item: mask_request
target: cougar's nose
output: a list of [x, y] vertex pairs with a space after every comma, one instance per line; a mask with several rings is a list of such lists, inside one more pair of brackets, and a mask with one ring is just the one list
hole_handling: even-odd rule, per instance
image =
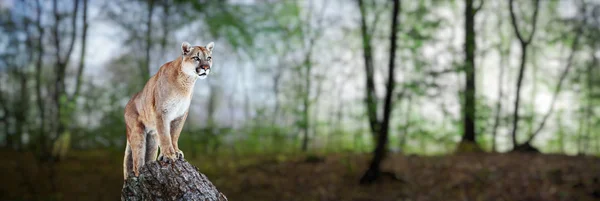
[[200, 67], [205, 70], [209, 69], [209, 65], [201, 65]]

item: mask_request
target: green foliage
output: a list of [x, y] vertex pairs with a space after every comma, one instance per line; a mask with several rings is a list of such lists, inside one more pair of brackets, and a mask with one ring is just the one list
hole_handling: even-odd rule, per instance
[[251, 128], [249, 134], [249, 141], [247, 141], [247, 147], [259, 146], [265, 151], [275, 152], [280, 151], [284, 152], [287, 151], [291, 151], [297, 147], [289, 146], [294, 144], [289, 141], [296, 136], [290, 136], [291, 133], [288, 132], [289, 128], [256, 126]]
[[52, 153], [53, 156], [58, 158], [59, 159], [64, 159], [66, 156], [71, 146], [71, 134], [68, 130], [60, 135], [58, 139], [54, 142], [53, 146]]
[[[116, 32], [106, 38], [119, 43], [106, 63], [87, 63], [80, 97], [69, 97], [73, 90], [78, 56], [71, 56], [64, 79], [66, 90], [56, 90], [56, 52], [66, 58], [64, 44], [57, 50], [53, 41], [54, 20], [42, 22], [44, 52], [42, 56], [36, 38], [41, 34], [36, 25], [35, 3], [15, 2], [15, 7], [0, 10], [0, 70], [0, 141], [3, 145], [10, 140], [24, 141], [24, 146], [41, 150], [41, 142], [46, 144], [45, 150], [64, 157], [70, 148], [78, 150], [104, 148], [121, 153], [125, 143], [124, 106], [131, 96], [142, 89], [147, 78], [139, 74], [149, 60], [152, 72], [176, 51], [163, 47], [183, 38], [205, 41], [211, 38], [223, 44], [217, 64], [231, 65], [218, 70], [224, 79], [209, 82], [210, 94], [195, 95], [195, 103], [203, 103], [200, 110], [189, 111], [192, 116], [210, 116], [204, 127], [186, 126], [179, 142], [190, 157], [206, 154], [295, 153], [300, 146], [303, 134], [308, 133], [311, 152], [371, 152], [374, 143], [365, 114], [362, 74], [361, 39], [357, 20], [348, 18], [360, 11], [350, 2], [310, 1], [276, 1], [260, 2], [175, 0], [171, 1], [154, 1], [153, 15], [149, 17], [149, 1], [112, 0], [96, 8], [107, 8], [90, 22], [92, 28], [99, 21], [115, 26]], [[463, 1], [418, 0], [402, 2], [398, 28], [397, 83], [394, 99], [396, 106], [391, 124], [389, 149], [409, 153], [431, 154], [446, 153], [456, 148], [463, 127], [457, 106], [465, 92], [457, 90], [463, 87], [464, 66], [461, 42], [463, 25]], [[555, 15], [562, 3], [556, 0], [543, 1], [536, 36], [532, 44], [527, 65], [535, 64], [534, 77], [525, 76], [524, 92], [533, 87], [532, 93], [524, 95], [522, 131], [517, 136], [520, 141], [528, 137], [540, 121], [540, 104], [534, 101], [556, 85], [558, 71], [545, 66], [564, 65], [567, 56], [562, 49], [569, 48], [575, 40], [575, 30], [581, 25], [583, 32], [573, 66], [563, 88], [569, 95], [561, 95], [556, 106], [565, 111], [551, 115], [548, 125], [534, 144], [544, 151], [574, 153], [578, 148], [590, 153], [599, 145], [586, 145], [599, 137], [600, 87], [597, 52], [600, 33], [591, 12], [597, 3], [586, 1], [572, 4], [578, 9], [587, 8], [589, 20], [583, 25], [581, 11], [572, 16]], [[503, 107], [500, 112], [499, 143], [506, 142], [504, 132], [512, 119], [510, 112], [515, 80], [514, 62], [496, 65], [496, 52], [505, 55], [506, 61], [515, 61], [517, 52], [509, 50], [516, 40], [508, 15], [507, 2], [486, 2], [485, 9], [479, 11], [475, 21], [477, 48], [477, 77], [487, 79], [499, 67], [506, 69]], [[368, 36], [373, 48], [374, 77], [378, 90], [370, 98], [380, 100], [388, 48], [390, 4], [387, 0], [364, 1]], [[490, 147], [495, 108], [488, 89], [477, 85], [476, 123], [477, 143], [486, 149]], [[529, 12], [532, 2], [520, 2], [517, 21], [526, 33], [531, 31], [525, 25], [532, 22]], [[65, 19], [59, 26], [59, 37], [66, 43], [72, 30]], [[43, 7], [40, 17], [52, 19], [51, 7]], [[96, 46], [88, 50], [83, 56], [92, 57], [101, 54]], [[73, 16], [68, 9], [60, 8], [60, 17], [66, 19]], [[41, 68], [39, 84], [41, 99], [38, 103], [37, 84], [37, 67]], [[234, 120], [220, 122], [222, 115], [230, 111]], [[458, 150], [473, 151], [471, 145], [458, 145]], [[206, 83], [197, 83], [196, 92], [205, 91]], [[65, 133], [54, 133], [61, 124], [65, 129]], [[490, 80], [476, 80], [487, 87]], [[227, 98], [220, 98], [212, 92], [225, 94]], [[41, 66], [34, 62], [38, 58], [43, 58]], [[98, 36], [94, 35], [90, 40], [94, 45]], [[237, 112], [245, 113], [241, 121]], [[60, 92], [57, 104], [54, 94]], [[487, 23], [496, 20], [492, 27]]]

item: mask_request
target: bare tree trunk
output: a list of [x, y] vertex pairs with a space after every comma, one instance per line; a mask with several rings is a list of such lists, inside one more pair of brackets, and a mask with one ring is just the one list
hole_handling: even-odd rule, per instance
[[556, 123], [558, 126], [559, 140], [558, 138], [559, 142], [558, 144], [560, 153], [566, 153], [565, 144], [565, 133], [562, 119], [560, 114], [562, 114], [562, 109], [559, 113], [557, 120], [556, 118]]
[[476, 100], [476, 69], [475, 62], [476, 42], [475, 21], [475, 15], [481, 8], [484, 1], [481, 2], [478, 8], [474, 7], [474, 0], [466, 0], [465, 7], [465, 42], [464, 46], [465, 60], [464, 64], [465, 76], [465, 84], [464, 101], [462, 105], [463, 131], [464, 132], [460, 143], [457, 148], [457, 152], [479, 152], [483, 150], [477, 145], [476, 138], [475, 121], [476, 123], [476, 109], [477, 105]]
[[4, 126], [4, 132], [6, 136], [5, 139], [5, 146], [10, 148], [12, 146], [13, 140], [14, 142], [13, 137], [10, 133], [10, 127], [9, 120], [12, 113], [9, 108], [6, 101], [3, 96], [5, 92], [3, 92], [0, 87], [0, 108], [2, 109], [3, 115], [0, 119], [3, 122]]
[[[60, 16], [61, 16], [58, 12], [58, 4], [57, 0], [53, 0], [53, 11], [55, 23], [53, 29], [53, 34], [55, 49], [55, 58], [56, 62], [55, 67], [56, 77], [53, 97], [55, 113], [54, 119], [58, 121], [58, 125], [55, 125], [54, 130], [55, 139], [62, 131], [60, 124], [60, 107], [61, 83], [62, 77], [61, 72], [62, 66], [60, 54], [61, 50], [59, 31], [59, 23], [61, 20]], [[54, 142], [54, 139], [50, 140]]]
[[197, 168], [185, 161], [178, 160], [170, 164], [162, 164], [158, 160], [145, 165], [141, 168], [139, 177], [129, 177], [124, 183], [121, 196], [121, 200], [172, 200], [192, 200], [215, 201], [227, 201], [227, 198], [220, 192], [216, 188], [208, 179], [205, 175], [199, 173]]
[[75, 87], [76, 87], [71, 99], [72, 102], [76, 103], [78, 97], [79, 97], [81, 86], [84, 68], [85, 66], [85, 58], [86, 58], [85, 54], [87, 41], [87, 35], [88, 23], [87, 19], [88, 4], [88, 0], [83, 0], [83, 12], [82, 27], [81, 46], [82, 44], [80, 55], [80, 59], [76, 77]]
[[371, 42], [371, 35], [369, 35], [368, 28], [366, 22], [366, 9], [364, 5], [363, 0], [357, 0], [360, 11], [361, 17], [361, 27], [363, 50], [363, 54], [365, 65], [366, 87], [365, 91], [366, 93], [366, 97], [365, 101], [367, 114], [368, 116], [371, 133], [375, 136], [379, 131], [379, 123], [377, 112], [377, 104], [376, 91], [374, 81], [374, 72], [372, 51]]
[[[582, 152], [583, 136], [582, 138], [584, 131], [584, 123], [585, 121], [582, 113], [580, 113], [579, 116], [579, 124], [577, 130], [577, 134], [576, 145], [577, 155], [581, 155], [584, 153]], [[581, 112], [583, 106], [580, 106], [579, 109]]]
[[535, 7], [533, 15], [532, 30], [528, 38], [526, 40], [522, 35], [518, 26], [513, 8], [514, 0], [509, 0], [509, 7], [511, 18], [512, 25], [516, 35], [520, 42], [521, 52], [521, 58], [519, 72], [517, 80], [516, 91], [516, 99], [514, 105], [513, 121], [512, 136], [513, 147], [516, 147], [518, 145], [516, 135], [518, 127], [519, 115], [520, 93], [521, 87], [526, 65], [527, 57], [527, 48], [531, 41], [535, 33], [538, 13], [539, 9], [539, 0], [535, 0]]
[[311, 78], [312, 63], [311, 61], [312, 47], [309, 47], [309, 51], [306, 53], [305, 60], [303, 65], [306, 71], [305, 70], [304, 90], [302, 104], [303, 105], [302, 110], [302, 127], [303, 133], [301, 150], [305, 153], [308, 149], [309, 136], [310, 124], [310, 106], [311, 108], [310, 100]]
[[[598, 75], [599, 72], [597, 71], [600, 69], [598, 64], [598, 58], [594, 53], [593, 51], [590, 52], [592, 59], [592, 61], [589, 67], [591, 68], [589, 74], [588, 72], [588, 76], [594, 75]], [[596, 138], [598, 139], [590, 139], [590, 141], [592, 140], [596, 141], [595, 142], [596, 153], [600, 153], [600, 138], [596, 130]], [[590, 90], [590, 94], [591, 96], [595, 96], [593, 93], [595, 90], [596, 89], [594, 84], [591, 84], [589, 89], [587, 90]], [[599, 81], [597, 77], [590, 77], [594, 79], [592, 82], [597, 82]]]
[[[40, 121], [39, 136], [39, 145], [41, 150], [42, 156], [48, 149], [47, 137], [45, 131], [46, 119], [45, 112], [44, 99], [42, 95], [42, 76], [43, 70], [42, 70], [44, 51], [43, 36], [44, 38], [45, 32], [41, 22], [42, 8], [40, 0], [36, 0], [36, 14], [37, 12], [36, 20], [36, 24], [39, 34], [37, 42], [37, 53], [36, 68], [35, 72], [36, 76], [36, 96], [37, 106], [40, 113], [39, 115]], [[46, 158], [43, 155], [42, 158]]]
[[462, 141], [467, 141], [471, 143], [476, 143], [475, 138], [475, 121], [474, 116], [476, 112], [475, 101], [475, 52], [476, 46], [474, 26], [474, 17], [473, 0], [466, 0], [465, 14], [466, 18], [465, 28], [466, 32], [465, 37], [465, 74], [466, 85], [465, 92], [465, 101], [463, 107], [463, 119], [464, 117], [463, 126], [463, 133]]
[[[29, 105], [30, 101], [29, 96], [29, 89], [28, 85], [29, 81], [29, 71], [30, 61], [33, 61], [33, 38], [29, 28], [31, 21], [28, 16], [23, 16], [24, 24], [22, 28], [25, 33], [26, 43], [25, 41], [26, 49], [26, 53], [28, 56], [26, 65], [21, 67], [17, 69], [17, 73], [19, 78], [20, 86], [19, 104], [16, 105], [16, 109], [14, 114], [16, 127], [16, 132], [14, 137], [13, 147], [17, 150], [23, 149], [23, 144], [22, 137], [24, 132], [27, 132], [28, 122]], [[26, 3], [23, 1], [24, 5]]]
[[361, 185], [374, 182], [379, 177], [381, 173], [380, 167], [381, 163], [384, 158], [387, 151], [388, 136], [390, 120], [390, 115], [393, 108], [392, 98], [395, 86], [395, 61], [398, 24], [398, 16], [400, 12], [400, 0], [394, 0], [391, 25], [390, 48], [389, 58], [388, 75], [388, 79], [386, 85], [386, 93], [384, 103], [383, 117], [377, 138], [377, 144], [374, 152], [374, 156], [369, 166], [369, 168], [364, 174], [360, 180]]
[[466, 0], [465, 15], [466, 22], [465, 23], [465, 46], [464, 48], [466, 57], [465, 58], [465, 81], [466, 81], [464, 102], [462, 106], [463, 112], [463, 130], [462, 143], [471, 143], [476, 146], [475, 122], [476, 106], [476, 89], [475, 83], [476, 79], [475, 66], [476, 37], [474, 27], [474, 18], [476, 12], [473, 3], [474, 0]]
[[408, 136], [410, 127], [412, 120], [411, 115], [413, 106], [412, 105], [412, 96], [408, 95], [410, 96], [406, 96], [407, 100], [406, 111], [405, 119], [406, 117], [404, 128], [403, 126], [402, 136], [401, 136], [399, 141], [399, 145], [402, 151], [405, 152], [404, 150]]
[[[16, 150], [22, 149], [22, 134], [28, 130], [23, 128], [28, 125], [27, 120], [27, 116], [29, 108], [29, 97], [28, 78], [28, 74], [25, 70], [24, 71], [19, 72], [20, 79], [19, 77], [20, 82], [20, 92], [19, 103], [16, 110], [14, 115], [16, 122], [16, 132], [14, 137], [13, 146]], [[31, 55], [33, 54], [28, 54]]]
[[161, 23], [163, 27], [162, 30], [162, 36], [160, 41], [161, 49], [162, 52], [166, 52], [167, 40], [168, 42], [167, 38], [170, 37], [170, 31], [174, 28], [170, 26], [171, 22], [170, 15], [171, 17], [170, 11], [171, 13], [170, 9], [171, 3], [170, 5], [168, 1], [166, 2], [162, 2], [161, 7], [162, 5], [163, 15], [161, 18]]
[[[309, 134], [312, 127], [313, 135], [316, 135], [316, 127], [312, 126], [311, 128], [311, 116], [310, 110], [313, 104], [318, 98], [320, 94], [320, 83], [317, 83], [317, 89], [315, 93], [315, 97], [311, 99], [311, 91], [313, 82], [312, 67], [313, 69], [312, 55], [315, 43], [318, 37], [320, 37], [320, 33], [315, 31], [322, 29], [323, 16], [326, 6], [324, 5], [321, 10], [321, 16], [317, 20], [317, 27], [315, 28], [308, 26], [301, 34], [304, 40], [308, 42], [304, 47], [306, 51], [304, 60], [302, 65], [305, 69], [303, 101], [302, 102], [303, 106], [302, 113], [303, 118], [302, 122], [303, 122], [302, 126], [304, 131], [303, 134], [302, 147], [302, 151], [306, 152], [308, 149], [309, 140]], [[309, 14], [307, 21], [309, 25], [313, 14]], [[309, 10], [313, 9], [312, 8], [312, 4], [309, 4]]]
[[[592, 55], [592, 61], [591, 63], [587, 65], [586, 72], [586, 88], [587, 93], [586, 96], [586, 103], [587, 101], [586, 108], [586, 129], [585, 144], [584, 149], [583, 147], [584, 152], [591, 153], [590, 149], [592, 141], [592, 135], [591, 135], [594, 129], [592, 129], [592, 125], [593, 105], [593, 75], [597, 75], [593, 73], [593, 69], [596, 65], [595, 55]], [[585, 21], [584, 19], [584, 23], [585, 25]]]
[[149, 0], [148, 3], [148, 12], [146, 24], [146, 34], [145, 55], [145, 60], [143, 66], [141, 66], [142, 79], [141, 80], [142, 84], [141, 86], [143, 87], [150, 76], [150, 67], [151, 55], [150, 55], [152, 44], [152, 29], [153, 31], [152, 22], [152, 18], [154, 13], [154, 9], [155, 1], [153, 0]]
[[504, 50], [500, 50], [500, 69], [498, 85], [498, 100], [496, 104], [496, 113], [494, 119], [493, 131], [492, 136], [492, 150], [493, 152], [497, 152], [497, 136], [498, 128], [500, 124], [500, 116], [502, 109], [502, 100], [504, 95], [503, 92], [503, 87], [504, 73], [504, 69], [506, 68], [508, 56], [510, 53], [510, 46], [506, 51]]
[[66, 100], [67, 102], [65, 81], [66, 71], [75, 42], [77, 30], [77, 19], [79, 3], [79, 0], [74, 0], [73, 13], [71, 21], [71, 32], [68, 38], [70, 39], [65, 54], [61, 57], [61, 39], [66, 37], [64, 37], [59, 34], [59, 26], [63, 15], [58, 12], [58, 4], [57, 0], [54, 0], [52, 5], [55, 22], [53, 29], [53, 33], [56, 52], [55, 51], [56, 63], [55, 70], [56, 74], [54, 94], [54, 99], [56, 114], [55, 116], [57, 123], [55, 130], [55, 137], [52, 141], [56, 140], [64, 132], [67, 123], [65, 118], [71, 114], [64, 113], [69, 111], [63, 111], [63, 105]]
[[275, 76], [274, 74], [273, 81], [273, 91], [275, 103], [273, 114], [272, 124], [274, 127], [277, 123], [279, 116], [280, 111], [281, 103], [279, 96], [280, 92], [280, 82], [282, 74], [281, 69], [279, 66], [276, 69]]

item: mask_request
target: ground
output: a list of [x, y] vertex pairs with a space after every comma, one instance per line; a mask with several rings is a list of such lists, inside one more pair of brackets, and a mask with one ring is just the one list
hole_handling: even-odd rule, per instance
[[[188, 160], [197, 167], [231, 200], [257, 201], [284, 200], [318, 200], [329, 201], [338, 200], [359, 201], [380, 200], [384, 201], [409, 200], [589, 200], [600, 200], [600, 158], [594, 157], [511, 153], [507, 154], [491, 154], [479, 153], [429, 157], [423, 156], [406, 156], [398, 154], [390, 154], [383, 165], [384, 170], [394, 174], [388, 174], [375, 184], [364, 186], [358, 185], [358, 180], [368, 164], [369, 154], [357, 154], [340, 153], [323, 156], [306, 155], [288, 156], [281, 155], [259, 156], [216, 156]], [[91, 152], [75, 152], [65, 160], [53, 165], [35, 162], [30, 153], [17, 153], [10, 151], [0, 151], [0, 155], [6, 162], [0, 164], [1, 176], [5, 182], [0, 188], [0, 200], [118, 200], [123, 182], [121, 165], [122, 160], [117, 153]]]

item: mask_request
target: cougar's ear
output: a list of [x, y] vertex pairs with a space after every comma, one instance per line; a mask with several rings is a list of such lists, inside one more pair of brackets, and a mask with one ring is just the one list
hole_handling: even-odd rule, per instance
[[181, 46], [183, 55], [186, 55], [191, 52], [192, 48], [191, 50], [191, 45], [187, 42], [183, 42]]
[[214, 42], [211, 42], [206, 45], [206, 48], [211, 54], [214, 47]]

